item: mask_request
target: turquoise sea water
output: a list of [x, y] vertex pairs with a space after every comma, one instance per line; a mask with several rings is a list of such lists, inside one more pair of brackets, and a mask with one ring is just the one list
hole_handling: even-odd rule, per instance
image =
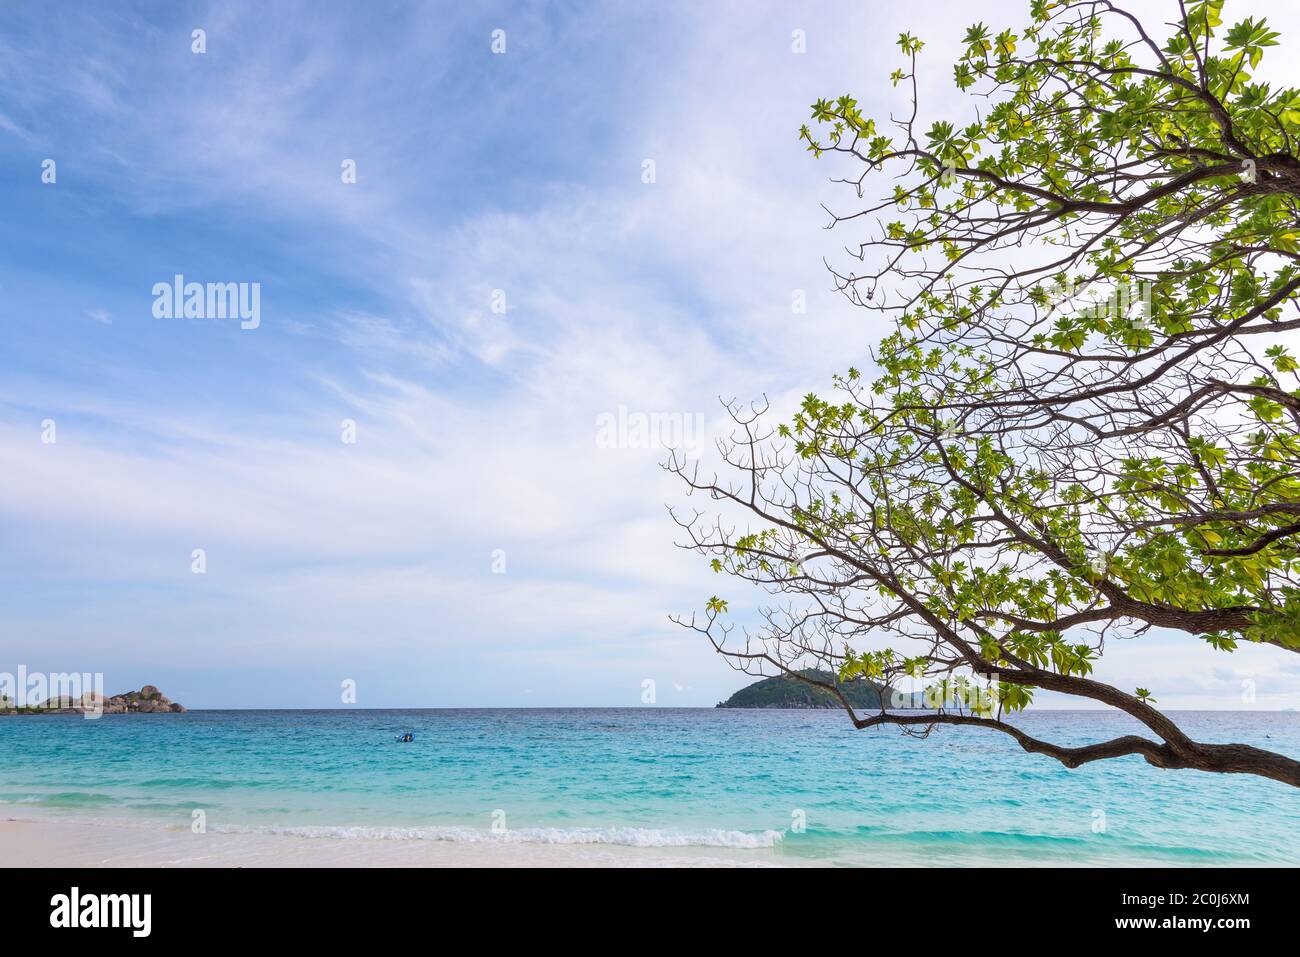
[[[1300, 790], [1253, 777], [1155, 769], [1134, 757], [1068, 770], [1047, 758], [1030, 756], [996, 732], [946, 728], [921, 741], [888, 729], [856, 732], [839, 712], [684, 709], [485, 710], [192, 712], [184, 715], [78, 717], [49, 716], [0, 719], [0, 817], [118, 821], [189, 830], [193, 810], [204, 810], [209, 831], [282, 832], [341, 839], [364, 836], [401, 840], [500, 841], [718, 847], [756, 860], [850, 864], [1032, 863], [1218, 865], [1300, 864]], [[1244, 741], [1300, 757], [1300, 713], [1185, 712], [1176, 716], [1191, 736], [1208, 741]], [[1019, 719], [1032, 734], [1074, 745], [1139, 730], [1120, 714], [1039, 711]], [[409, 728], [416, 742], [399, 745], [393, 737]]]

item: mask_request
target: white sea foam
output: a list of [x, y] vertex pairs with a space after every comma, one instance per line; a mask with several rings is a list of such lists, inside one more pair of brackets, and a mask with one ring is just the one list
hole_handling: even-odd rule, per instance
[[208, 830], [218, 833], [245, 833], [282, 835], [311, 838], [391, 840], [418, 840], [473, 843], [596, 845], [613, 845], [643, 847], [719, 847], [743, 849], [772, 848], [783, 840], [783, 833], [775, 830], [756, 832], [716, 829], [693, 831], [678, 831], [631, 827], [585, 828], [513, 828], [498, 832], [468, 827], [284, 826], [211, 825]]

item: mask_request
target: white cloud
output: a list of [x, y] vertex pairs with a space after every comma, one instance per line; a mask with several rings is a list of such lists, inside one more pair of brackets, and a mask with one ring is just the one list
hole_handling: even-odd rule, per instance
[[[641, 676], [657, 673], [681, 688], [681, 703], [711, 704], [742, 683], [699, 640], [667, 623], [668, 612], [694, 609], [718, 582], [698, 558], [677, 550], [663, 504], [681, 499], [651, 450], [597, 448], [595, 416], [618, 409], [702, 414], [719, 427], [718, 395], [746, 400], [766, 390], [781, 407], [862, 356], [882, 331], [833, 295], [822, 262], [851, 237], [826, 233], [819, 201], [845, 197], [794, 138], [811, 99], [848, 90], [886, 91], [895, 33], [914, 25], [910, 9], [849, 7], [791, 18], [783, 6], [714, 8], [681, 7], [682, 27], [653, 35], [663, 49], [638, 50], [615, 13], [579, 17], [580, 36], [556, 37], [541, 17], [520, 15], [511, 28], [511, 48], [535, 56], [552, 44], [623, 43], [628, 78], [609, 92], [571, 81], [581, 65], [548, 60], [548, 72], [507, 74], [502, 63], [483, 102], [458, 70], [455, 32], [416, 17], [395, 47], [358, 41], [345, 14], [317, 9], [309, 20], [270, 8], [212, 8], [207, 59], [168, 45], [138, 89], [105, 57], [90, 57], [67, 81], [87, 111], [114, 119], [97, 148], [115, 172], [129, 156], [133, 174], [105, 182], [137, 215], [239, 212], [251, 233], [273, 228], [301, 236], [316, 264], [370, 293], [363, 309], [350, 302], [279, 320], [296, 349], [331, 341], [348, 358], [321, 364], [295, 351], [283, 406], [260, 411], [182, 395], [171, 405], [131, 400], [129, 390], [13, 382], [0, 396], [6, 412], [0, 431], [0, 515], [25, 544], [0, 558], [35, 581], [105, 583], [98, 614], [24, 604], [4, 624], [23, 646], [274, 668], [308, 661], [341, 670], [364, 658], [392, 699], [429, 689], [435, 703], [507, 703], [530, 687], [551, 703], [635, 702]], [[581, 172], [536, 170], [527, 198], [446, 196], [439, 192], [478, 138], [511, 145], [501, 169], [528, 166], [531, 144], [502, 135], [532, 85], [585, 98], [552, 105], [593, 116], [595, 157]], [[1148, 667], [1170, 678], [1173, 701], [1220, 698], [1238, 677], [1198, 654], [1145, 655], [1123, 652], [1115, 669], [1125, 683]], [[928, 90], [952, 102], [944, 42], [927, 49]], [[42, 445], [32, 423], [54, 410], [61, 422], [58, 445]], [[1280, 662], [1251, 652], [1255, 666], [1289, 694]], [[188, 569], [191, 548], [207, 548], [210, 571], [200, 581]], [[637, 178], [642, 158], [656, 158], [659, 182], [648, 187]], [[789, 52], [792, 27], [808, 29], [809, 54]], [[340, 160], [358, 159], [357, 187], [339, 182]], [[339, 441], [342, 418], [358, 422], [356, 445]], [[807, 290], [809, 313], [791, 312], [792, 290]], [[491, 550], [505, 550], [509, 572], [492, 575]], [[490, 310], [495, 289], [506, 292], [507, 312]], [[1024, 18], [1019, 2], [1006, 5], [1012, 23]]]

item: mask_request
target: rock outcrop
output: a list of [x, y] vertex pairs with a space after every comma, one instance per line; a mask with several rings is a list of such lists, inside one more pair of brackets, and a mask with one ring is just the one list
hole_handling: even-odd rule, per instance
[[52, 698], [42, 704], [25, 708], [5, 707], [9, 702], [0, 702], [0, 714], [79, 714], [99, 712], [106, 714], [137, 713], [181, 713], [187, 710], [181, 703], [172, 701], [160, 692], [156, 686], [146, 684], [138, 691], [131, 691], [108, 698], [90, 691], [78, 699], [68, 697]]
[[109, 698], [104, 702], [104, 713], [172, 713], [185, 712], [186, 708], [178, 702], [173, 702], [161, 693], [157, 687], [152, 685], [145, 685], [138, 691], [132, 691]]

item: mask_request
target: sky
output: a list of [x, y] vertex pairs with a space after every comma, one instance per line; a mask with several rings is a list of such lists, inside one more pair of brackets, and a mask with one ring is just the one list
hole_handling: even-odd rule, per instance
[[[926, 113], [969, 117], [971, 106], [951, 84], [951, 64], [974, 8], [958, 3], [237, 3], [5, 3], [0, 10], [0, 324], [0, 671], [102, 671], [110, 694], [149, 682], [191, 707], [340, 707], [343, 682], [355, 682], [357, 707], [640, 706], [652, 681], [656, 706], [710, 706], [748, 682], [668, 615], [694, 611], [721, 586], [703, 558], [680, 549], [665, 506], [685, 501], [658, 448], [601, 439], [600, 423], [650, 420], [683, 432], [704, 455], [724, 424], [719, 399], [768, 397], [779, 410], [866, 356], [886, 328], [836, 295], [825, 265], [854, 237], [828, 230], [823, 203], [844, 207], [832, 160], [812, 161], [795, 137], [813, 99], [850, 92], [876, 117], [906, 106], [888, 82], [903, 29], [923, 36], [921, 93]], [[1253, 646], [1227, 656], [1186, 637], [1156, 635], [1108, 650], [1099, 677], [1152, 689], [1165, 707], [1300, 707], [1300, 657]], [[186, 281], [259, 283], [259, 321], [155, 316], [155, 284]], [[999, 28], [1025, 22], [1025, 2], [981, 3], [978, 17]], [[1285, 5], [1236, 4], [1297, 36]]]

